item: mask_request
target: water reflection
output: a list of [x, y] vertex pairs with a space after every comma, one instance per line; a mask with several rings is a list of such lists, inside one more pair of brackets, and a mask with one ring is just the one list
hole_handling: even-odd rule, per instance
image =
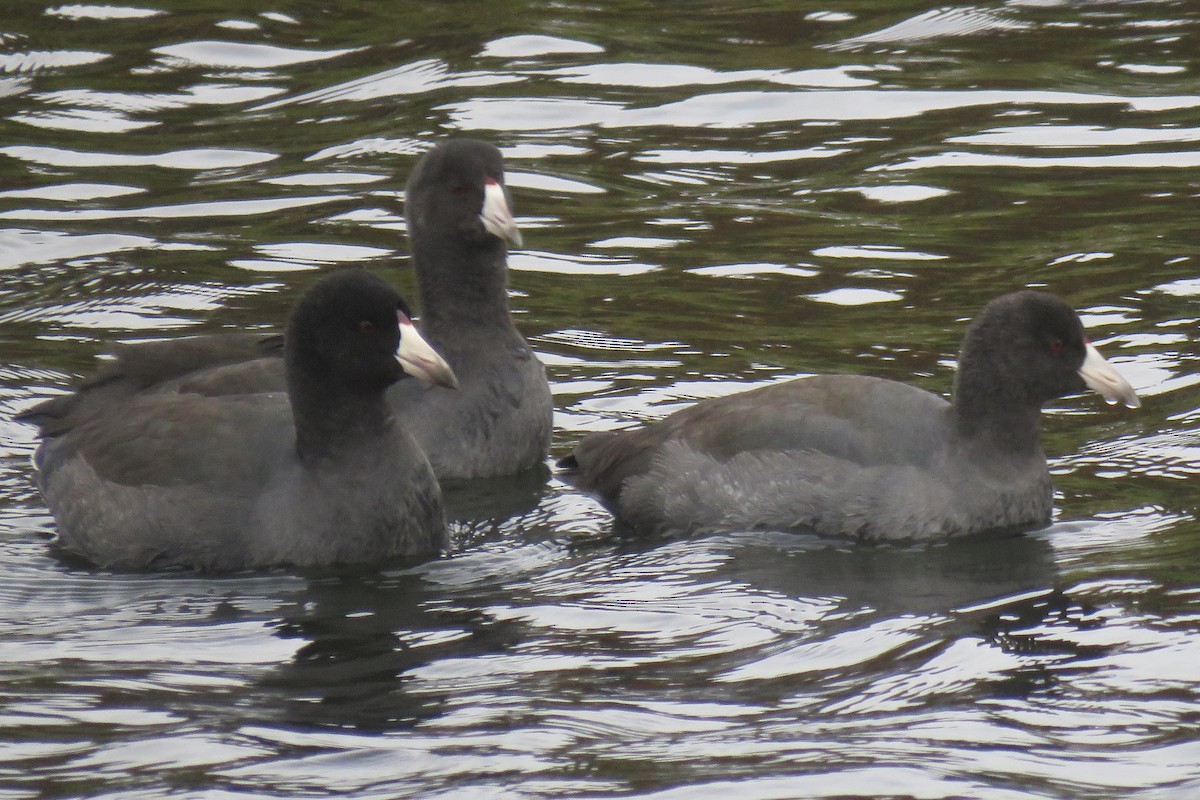
[[[511, 476], [502, 476], [483, 480], [442, 482], [447, 518], [457, 530], [456, 539], [475, 541], [487, 531], [495, 532], [516, 518], [529, 514], [538, 508], [547, 490], [550, 471], [545, 465]], [[516, 527], [533, 527], [531, 519]]]
[[289, 661], [255, 682], [262, 714], [255, 722], [286, 728], [329, 727], [379, 731], [402, 729], [439, 714], [453, 693], [411, 692], [410, 669], [451, 654], [463, 659], [503, 650], [514, 635], [477, 612], [431, 615], [428, 608], [433, 599], [417, 573], [403, 572], [391, 575], [345, 575], [316, 578], [278, 610], [280, 618], [274, 625], [276, 636], [300, 644]]

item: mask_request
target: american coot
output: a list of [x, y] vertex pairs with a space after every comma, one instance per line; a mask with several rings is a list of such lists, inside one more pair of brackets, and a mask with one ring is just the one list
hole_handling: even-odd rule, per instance
[[[57, 522], [60, 545], [102, 566], [126, 569], [188, 568], [225, 571], [279, 565], [309, 566], [372, 562], [396, 556], [428, 556], [448, 544], [440, 490], [426, 458], [385, 402], [385, 391], [407, 373], [447, 386], [455, 381], [451, 369], [417, 333], [398, 294], [384, 280], [358, 269], [322, 278], [297, 302], [288, 322], [284, 346], [287, 392], [232, 393], [227, 383], [215, 397], [168, 379], [176, 369], [178, 350], [159, 343], [122, 348], [117, 359], [71, 395], [48, 401], [21, 415], [41, 426], [44, 439], [35, 456], [40, 488]], [[176, 345], [196, 350], [196, 359], [222, 361], [239, 344], [252, 354], [261, 347], [255, 336], [184, 339]]]
[[575, 472], [576, 483], [597, 493], [633, 529], [648, 532], [693, 532], [756, 529], [799, 529], [865, 541], [942, 539], [996, 529], [1044, 525], [1051, 519], [1052, 489], [1040, 440], [1040, 409], [1045, 402], [1089, 387], [1132, 408], [1140, 404], [1132, 388], [1086, 339], [1083, 326], [1071, 307], [1053, 294], [1027, 290], [1001, 296], [988, 304], [964, 336], [952, 401], [891, 380], [845, 375], [802, 378], [700, 403], [638, 430], [592, 434], [558, 465]]
[[520, 236], [508, 205], [501, 153], [488, 142], [452, 138], [425, 154], [413, 171], [406, 188], [405, 214], [420, 293], [422, 331], [455, 370], [460, 384], [457, 392], [407, 383], [390, 389], [388, 397], [428, 456], [439, 478], [475, 478], [513, 474], [541, 464], [547, 455], [552, 427], [553, 403], [544, 368], [514, 324], [508, 305], [507, 243], [520, 244]]

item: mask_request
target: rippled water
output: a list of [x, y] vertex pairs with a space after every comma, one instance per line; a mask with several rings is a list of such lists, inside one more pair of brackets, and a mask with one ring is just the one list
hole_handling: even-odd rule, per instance
[[[789, 3], [150, 3], [135, 6], [9, 3], [0, 31], [0, 797], [648, 797], [1185, 798], [1200, 795], [1200, 375], [1197, 199], [1200, 195], [1200, 9], [1194, 3], [1021, 0], [972, 7], [856, 0], [820, 6]], [[504, 148], [526, 248], [512, 254], [514, 308], [550, 373], [558, 404], [556, 455], [584, 433], [660, 416], [689, 401], [792, 375], [840, 370], [900, 378], [946, 392], [963, 323], [991, 296], [1021, 285], [1048, 285], [1079, 307], [1094, 338], [1143, 394], [1137, 414], [1070, 397], [1046, 414], [1045, 437], [1060, 493], [1053, 527], [1015, 539], [916, 549], [842, 547], [801, 535], [760, 533], [644, 543], [616, 537], [599, 505], [553, 480], [461, 499], [454, 555], [410, 570], [310, 575], [112, 575], [57, 558], [46, 544], [53, 525], [30, 481], [33, 432], [10, 414], [70, 385], [108, 341], [279, 323], [292, 299], [325, 268], [361, 263], [410, 288], [399, 193], [418, 152], [452, 132], [488, 138]]]

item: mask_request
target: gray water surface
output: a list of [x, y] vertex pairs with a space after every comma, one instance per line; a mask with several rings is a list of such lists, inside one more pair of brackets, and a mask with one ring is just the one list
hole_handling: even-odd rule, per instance
[[[1196, 3], [1021, 0], [973, 6], [857, 0], [836, 3], [280, 2], [147, 2], [135, 5], [8, 3], [0, 28], [0, 798], [580, 798], [1186, 798], [1200, 796], [1200, 233], [1200, 7]], [[487, 138], [503, 148], [525, 247], [511, 254], [513, 309], [549, 372], [557, 402], [556, 456], [585, 433], [655, 419], [694, 400], [792, 376], [831, 371], [881, 375], [946, 393], [964, 324], [991, 296], [1025, 285], [1050, 287], [1079, 308], [1093, 339], [1141, 392], [1142, 410], [1111, 409], [1095, 396], [1066, 398], [1045, 413], [1045, 440], [1059, 492], [1054, 525], [1016, 538], [910, 549], [843, 546], [800, 534], [754, 533], [661, 541], [626, 540], [597, 503], [553, 479], [507, 482], [459, 499], [454, 553], [431, 563], [375, 571], [211, 577], [111, 574], [59, 557], [49, 544], [54, 525], [32, 485], [33, 430], [11, 414], [69, 386], [112, 341], [281, 324], [293, 299], [324, 270], [363, 264], [414, 294], [403, 231], [402, 186], [419, 152], [455, 133]]]

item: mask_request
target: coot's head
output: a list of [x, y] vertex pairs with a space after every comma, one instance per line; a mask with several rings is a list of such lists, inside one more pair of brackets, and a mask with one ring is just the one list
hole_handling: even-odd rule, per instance
[[428, 236], [447, 235], [479, 245], [490, 245], [505, 242], [519, 247], [521, 237], [511, 210], [511, 201], [505, 185], [502, 156], [496, 147], [487, 142], [461, 138], [446, 141], [424, 155], [414, 169], [406, 187], [405, 214], [410, 236], [415, 240]]
[[398, 293], [384, 279], [362, 270], [353, 269], [333, 273], [314, 284], [298, 301], [289, 320], [285, 342], [285, 354], [290, 374], [325, 383], [356, 394], [380, 393], [407, 373], [428, 382], [451, 387], [458, 386], [452, 370], [412, 325], [410, 309]]
[[1141, 404], [1132, 387], [1088, 340], [1078, 315], [1064, 300], [1046, 291], [1022, 290], [1001, 296], [988, 303], [969, 328], [963, 340], [956, 396], [988, 393], [1039, 406], [1053, 399], [1091, 389], [1101, 394], [1110, 403], [1122, 402], [1131, 409]]

